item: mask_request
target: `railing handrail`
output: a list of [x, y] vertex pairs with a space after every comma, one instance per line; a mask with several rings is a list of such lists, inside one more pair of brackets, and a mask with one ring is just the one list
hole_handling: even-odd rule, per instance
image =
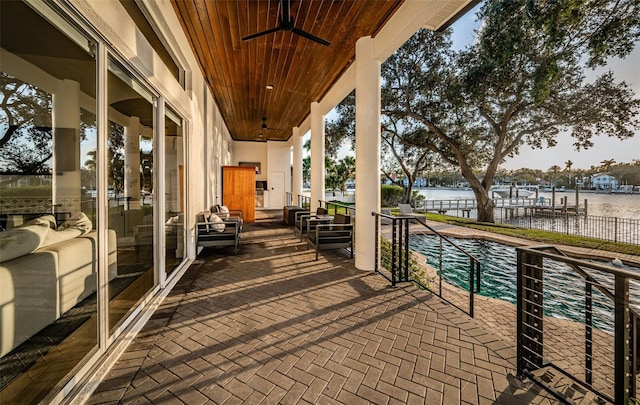
[[334, 205], [339, 207], [351, 209], [355, 209], [355, 205], [351, 204], [352, 205], [343, 204], [339, 202], [328, 201], [324, 200], [319, 200], [320, 205], [322, 205], [324, 203], [326, 206], [327, 204]]
[[477, 262], [481, 261], [471, 254], [467, 252], [454, 242], [445, 235], [442, 234], [433, 228], [425, 222], [420, 218], [413, 216], [404, 216], [400, 215], [396, 216], [390, 216], [383, 214], [378, 215], [389, 218], [408, 219], [414, 219], [425, 227], [431, 232], [435, 234], [439, 237], [443, 239], [455, 247], [459, 251], [468, 257], [472, 259]]
[[540, 249], [551, 248], [558, 249], [554, 246], [548, 245], [538, 245], [536, 246], [518, 247], [518, 250], [539, 255], [555, 260], [573, 264], [580, 266], [588, 267], [613, 275], [636, 280], [640, 280], [640, 274], [624, 269], [619, 269], [606, 265], [574, 258], [569, 256], [547, 252]]
[[[544, 259], [564, 263], [585, 281], [585, 330], [584, 361], [585, 375], [584, 380], [571, 376], [575, 380], [583, 381], [593, 392], [617, 404], [627, 404], [629, 399], [634, 396], [636, 387], [637, 336], [638, 313], [630, 307], [629, 294], [629, 282], [633, 280], [640, 281], [640, 275], [634, 272], [568, 256], [555, 246], [540, 245], [536, 246], [517, 247], [518, 257], [517, 344], [517, 367], [519, 375], [531, 375], [535, 369], [550, 365], [561, 370], [554, 362], [543, 363], [544, 355], [545, 327], [541, 315], [544, 311], [545, 285], [550, 282], [544, 281]], [[592, 305], [593, 295], [590, 289], [595, 286], [613, 306], [614, 317], [613, 340], [613, 396], [600, 393], [593, 383], [594, 367], [592, 362], [593, 358], [592, 331], [594, 327], [592, 321]], [[598, 281], [583, 269], [597, 270], [604, 278], [613, 282], [613, 291]], [[534, 377], [535, 381], [547, 388], [546, 382]], [[532, 327], [527, 318], [536, 318], [536, 322]]]
[[[435, 235], [440, 238], [440, 261], [439, 266], [440, 270], [439, 285], [439, 290], [435, 291], [428, 286], [414, 280], [418, 284], [427, 289], [435, 293], [441, 298], [452, 305], [474, 317], [474, 294], [480, 291], [481, 269], [481, 262], [473, 255], [467, 252], [450, 239], [436, 230], [425, 222], [424, 218], [406, 215], [391, 215], [374, 212], [370, 214], [376, 218], [376, 225], [379, 218], [385, 218], [391, 220], [393, 228], [392, 235], [392, 263], [391, 276], [392, 285], [396, 284], [396, 271], [402, 275], [403, 273], [402, 262], [399, 263], [399, 269], [394, 268], [396, 264], [395, 260], [396, 254], [395, 244], [401, 245], [398, 250], [398, 257], [401, 261], [404, 255], [406, 279], [400, 281], [409, 281], [408, 276], [409, 271], [408, 266], [408, 253], [410, 249], [408, 237], [409, 233], [409, 223], [416, 222], [422, 225]], [[469, 310], [467, 311], [446, 298], [442, 294], [442, 280], [444, 275], [442, 263], [442, 241], [444, 241], [452, 246], [468, 258], [469, 262]], [[399, 229], [399, 238], [396, 242], [396, 225]], [[378, 237], [378, 227], [376, 226], [376, 244]], [[376, 249], [376, 255], [380, 253]], [[399, 221], [399, 225], [395, 224]]]

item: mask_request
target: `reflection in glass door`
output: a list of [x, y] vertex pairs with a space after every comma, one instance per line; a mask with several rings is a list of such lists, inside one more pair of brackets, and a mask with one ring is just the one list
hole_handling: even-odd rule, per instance
[[184, 172], [185, 165], [182, 120], [173, 110], [167, 107], [164, 121], [165, 125], [165, 135], [164, 139], [165, 145], [164, 161], [165, 167], [165, 227], [164, 231], [165, 237], [165, 264], [167, 274], [173, 272], [183, 260], [185, 251], [184, 214], [185, 177]]
[[0, 9], [0, 404], [49, 402], [52, 391], [75, 376], [74, 371], [97, 350], [97, 309], [98, 235], [95, 229], [96, 213], [92, 192], [96, 185], [95, 155], [96, 145], [96, 63], [93, 53], [95, 47], [81, 31], [48, 8], [44, 2], [34, 2], [37, 11], [20, 1], [1, 1]]
[[109, 326], [112, 333], [154, 285], [154, 231], [155, 225], [153, 206], [154, 185], [153, 181], [154, 163], [153, 155], [154, 147], [154, 111], [153, 96], [123, 66], [110, 59], [108, 81], [109, 124], [108, 143], [108, 229], [110, 245], [109, 250], [114, 251], [117, 259], [117, 267], [115, 273], [109, 275]]

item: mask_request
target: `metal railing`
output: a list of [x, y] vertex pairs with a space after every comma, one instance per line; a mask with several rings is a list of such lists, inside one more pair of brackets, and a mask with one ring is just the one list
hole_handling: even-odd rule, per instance
[[307, 196], [299, 195], [297, 197], [298, 202], [297, 205], [301, 207], [309, 209], [311, 206], [311, 198]]
[[[427, 212], [428, 211], [435, 212], [458, 211], [473, 210], [477, 209], [478, 204], [476, 199], [456, 199], [434, 200], [423, 199], [425, 200], [416, 200], [412, 201], [412, 205], [415, 211]], [[523, 197], [513, 198], [493, 198], [492, 200], [496, 208], [516, 208], [533, 207], [546, 208], [551, 207], [552, 200], [548, 199], [543, 199]]]
[[327, 209], [330, 214], [341, 213], [347, 215], [351, 217], [352, 222], [355, 222], [355, 217], [356, 213], [355, 209], [355, 205], [351, 205], [327, 201], [319, 200], [319, 205]]
[[500, 218], [500, 222], [518, 227], [593, 238], [608, 241], [624, 243], [634, 245], [640, 245], [640, 220], [614, 217], [609, 217], [586, 215], [577, 215], [570, 211], [555, 210], [551, 211], [542, 211], [533, 209], [524, 211], [523, 215], [519, 215], [508, 218]]
[[[519, 376], [531, 378], [564, 401], [572, 401], [571, 394], [580, 390], [575, 388], [581, 386], [595, 394], [603, 401], [627, 405], [636, 392], [636, 376], [638, 352], [637, 334], [638, 314], [632, 307], [638, 308], [630, 298], [630, 290], [637, 294], [640, 290], [640, 275], [624, 269], [568, 257], [555, 247], [549, 246], [517, 248], [517, 370]], [[573, 387], [568, 393], [563, 387]]]
[[[389, 280], [393, 286], [400, 282], [414, 282], [437, 295], [447, 302], [473, 317], [474, 313], [474, 295], [480, 291], [481, 271], [481, 265], [479, 260], [461, 248], [451, 240], [425, 223], [423, 219], [412, 216], [399, 216], [389, 215], [373, 212], [376, 223], [375, 271]], [[448, 282], [451, 277], [443, 263], [445, 245], [457, 251], [468, 259], [468, 278], [465, 283], [466, 291]], [[411, 247], [412, 238], [420, 238], [427, 235], [431, 237], [436, 236], [439, 241], [439, 251], [437, 263], [427, 263], [427, 259]]]

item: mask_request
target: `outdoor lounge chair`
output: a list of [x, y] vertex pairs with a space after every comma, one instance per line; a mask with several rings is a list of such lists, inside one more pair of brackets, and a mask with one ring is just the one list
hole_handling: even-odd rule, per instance
[[[380, 224], [383, 225], [392, 224], [393, 222], [393, 220], [389, 218], [383, 217], [381, 215], [380, 220]], [[392, 216], [391, 210], [389, 209], [381, 209], [381, 214], [389, 216]]]
[[411, 216], [417, 219], [420, 219], [424, 221], [425, 217], [425, 215], [423, 214], [414, 212], [410, 204], [398, 204], [398, 206], [400, 210], [402, 216]]
[[224, 221], [217, 216], [218, 221], [214, 219], [210, 211], [203, 211], [197, 215], [196, 232], [196, 247], [209, 247], [234, 246], [234, 254], [237, 254], [241, 232], [242, 222], [235, 219], [231, 219]]
[[336, 249], [349, 248], [351, 257], [353, 259], [353, 226], [350, 215], [336, 214], [332, 223], [321, 223], [316, 225], [315, 230], [307, 233], [307, 248], [314, 247], [316, 252], [316, 260], [318, 260], [318, 252], [322, 249]]
[[332, 218], [321, 218], [328, 215], [328, 210], [322, 207], [318, 207], [315, 214], [311, 214], [304, 211], [296, 212], [295, 215], [296, 221], [295, 219], [294, 234], [299, 235], [301, 242], [303, 239], [303, 235], [309, 231], [313, 231], [318, 223], [323, 223], [329, 222]]

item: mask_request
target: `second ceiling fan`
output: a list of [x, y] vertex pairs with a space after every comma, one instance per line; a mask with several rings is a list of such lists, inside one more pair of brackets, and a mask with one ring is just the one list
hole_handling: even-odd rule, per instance
[[295, 23], [293, 18], [291, 15], [291, 0], [280, 0], [280, 21], [278, 26], [267, 30], [246, 36], [241, 39], [245, 41], [273, 33], [279, 31], [290, 31], [293, 33], [325, 46], [329, 46], [331, 43], [310, 33], [302, 30], [295, 27]]

